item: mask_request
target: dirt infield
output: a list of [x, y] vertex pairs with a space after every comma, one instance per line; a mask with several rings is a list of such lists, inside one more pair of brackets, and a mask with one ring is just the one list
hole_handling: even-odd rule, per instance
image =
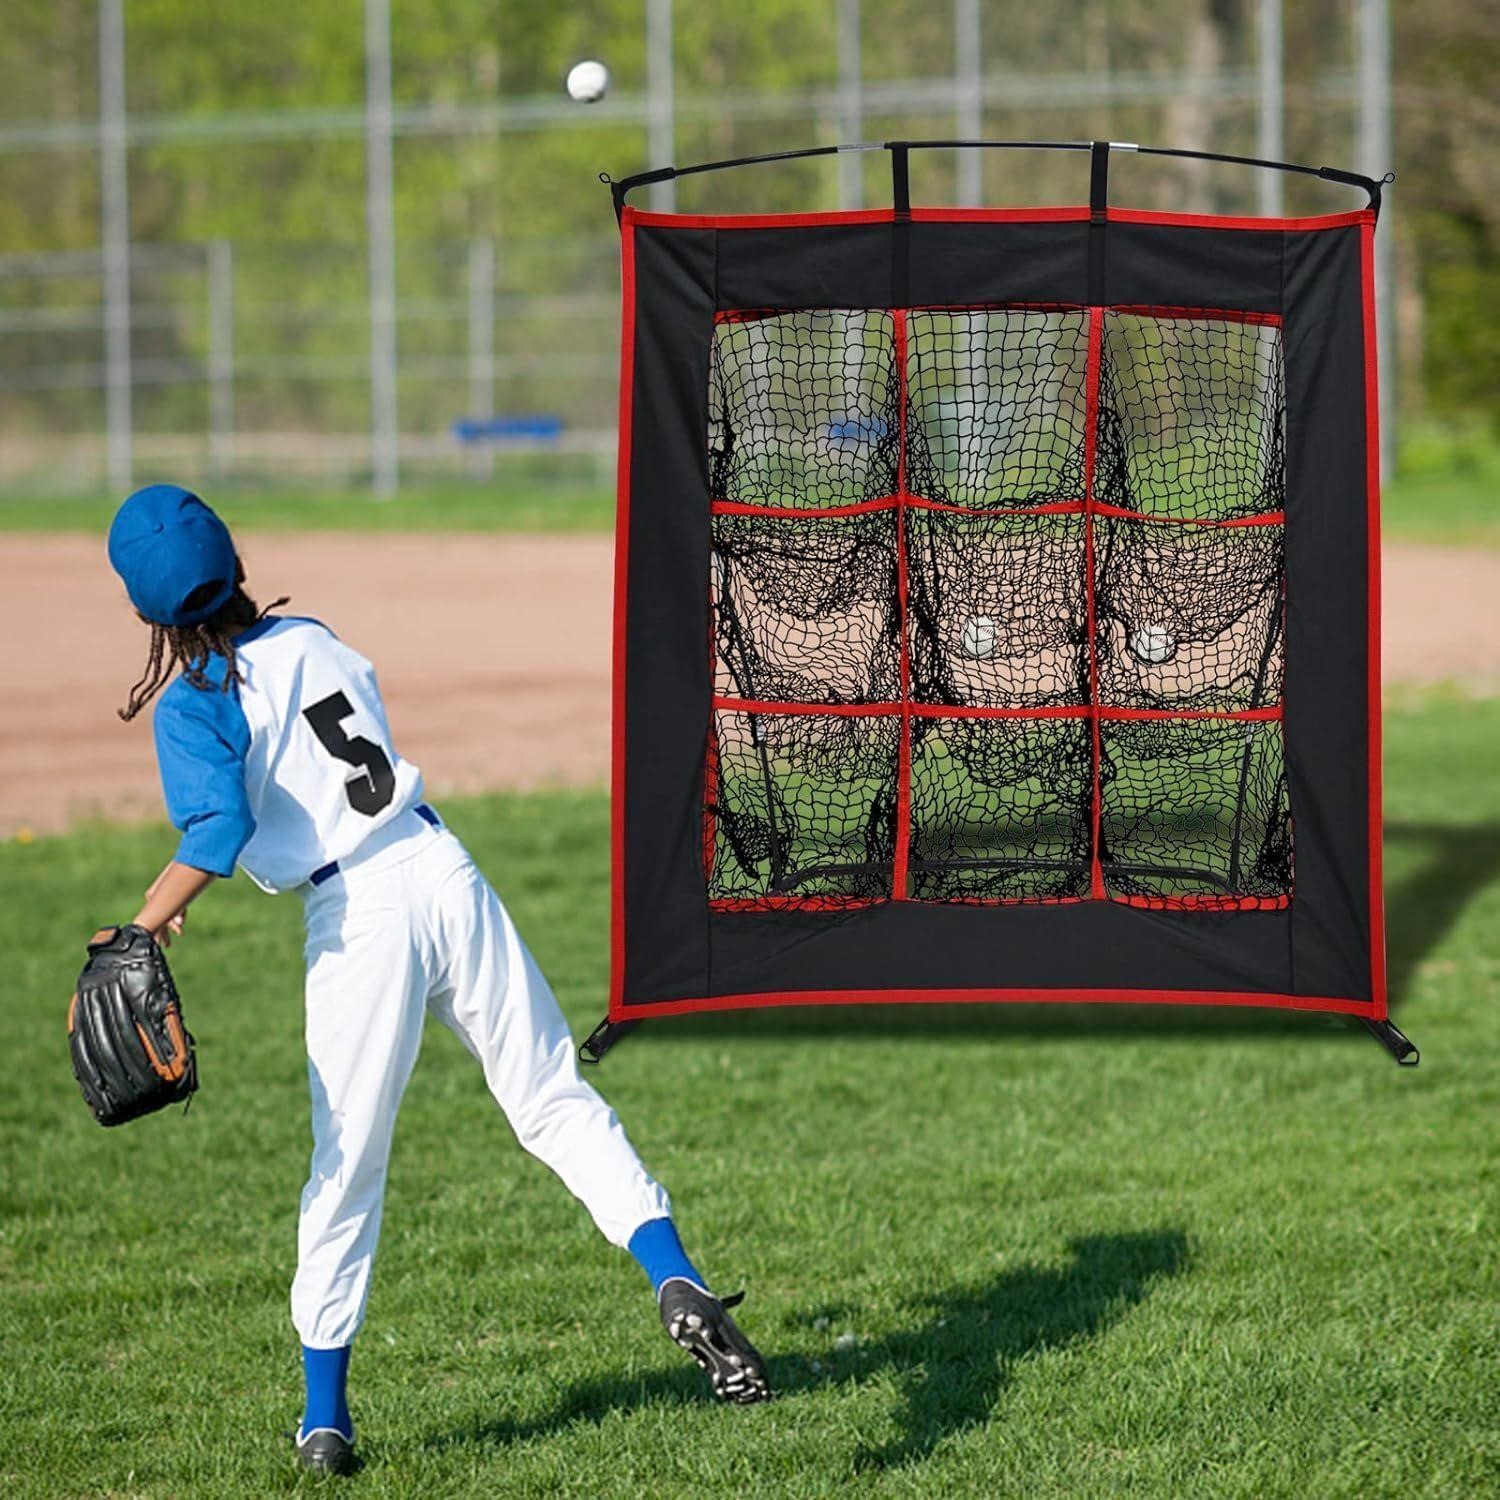
[[[339, 534], [251, 535], [243, 550], [253, 589], [263, 601], [287, 592], [294, 609], [316, 614], [377, 663], [398, 743], [425, 771], [432, 795], [553, 782], [601, 782], [607, 771], [609, 728], [609, 633], [612, 547], [604, 537], [391, 534], [367, 537]], [[6, 535], [0, 539], [0, 637], [5, 647], [4, 713], [0, 725], [0, 836], [56, 830], [87, 817], [161, 816], [149, 725], [121, 725], [114, 713], [140, 669], [146, 639], [105, 562], [102, 538]], [[1385, 573], [1385, 663], [1387, 684], [1455, 679], [1487, 692], [1500, 689], [1500, 640], [1490, 626], [1500, 594], [1500, 554], [1402, 544], [1387, 549]]]

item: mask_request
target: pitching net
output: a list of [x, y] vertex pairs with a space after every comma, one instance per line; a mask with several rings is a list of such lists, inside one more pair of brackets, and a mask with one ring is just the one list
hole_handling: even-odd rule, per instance
[[1097, 201], [1079, 210], [881, 210], [817, 216], [676, 216], [623, 211], [625, 317], [617, 629], [612, 1019], [732, 1006], [862, 1000], [1120, 1000], [1283, 1005], [1385, 1017], [1379, 874], [1377, 541], [1369, 211], [1311, 220], [1216, 220], [1127, 212]]

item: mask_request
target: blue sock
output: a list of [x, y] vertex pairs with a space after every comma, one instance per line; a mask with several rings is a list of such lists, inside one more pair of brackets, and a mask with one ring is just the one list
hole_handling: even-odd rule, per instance
[[675, 1225], [668, 1216], [647, 1221], [636, 1230], [628, 1242], [628, 1250], [639, 1263], [651, 1282], [653, 1291], [658, 1292], [665, 1281], [674, 1278], [684, 1278], [707, 1290], [707, 1284], [689, 1259], [680, 1241]]
[[320, 1428], [335, 1428], [352, 1442], [353, 1426], [347, 1404], [346, 1391], [347, 1374], [352, 1346], [332, 1349], [315, 1349], [304, 1346], [302, 1350], [306, 1390], [306, 1404], [300, 1431], [304, 1435]]

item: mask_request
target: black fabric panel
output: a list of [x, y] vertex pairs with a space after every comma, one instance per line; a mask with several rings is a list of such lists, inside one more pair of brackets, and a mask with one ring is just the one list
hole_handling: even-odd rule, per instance
[[888, 307], [891, 299], [892, 225], [879, 223], [813, 227], [729, 230], [719, 232], [717, 306], [723, 308]]
[[[703, 880], [701, 800], [710, 699], [708, 634], [707, 365], [714, 307], [890, 306], [891, 226], [878, 224], [765, 230], [637, 229], [635, 365], [627, 679], [624, 1005], [713, 995], [859, 989], [1128, 989], [1291, 993], [1361, 999], [1369, 997], [1366, 873], [1364, 424], [1358, 228], [1301, 234], [1110, 224], [1107, 241], [1111, 301], [1285, 312], [1289, 419], [1287, 733], [1296, 842], [1296, 896], [1291, 911], [1220, 913], [1140, 910], [1113, 904], [971, 907], [891, 903], [850, 913], [709, 913]], [[1087, 224], [912, 224], [909, 297], [914, 304], [1085, 300]], [[1287, 292], [1281, 299], [1284, 240]]]
[[[912, 305], [1016, 301], [1083, 303], [1087, 300], [1087, 223], [979, 223], [913, 222], [910, 226], [909, 294]], [[719, 233], [717, 305], [722, 308], [890, 307], [892, 225], [849, 225], [723, 231]], [[1106, 285], [1110, 302], [1279, 311], [1281, 292], [1281, 233], [1112, 223], [1107, 228]]]
[[1293, 968], [1295, 992], [1368, 999], [1371, 993], [1368, 834], [1368, 713], [1368, 666], [1366, 434], [1360, 228], [1287, 234], [1284, 339], [1288, 388], [1286, 740], [1294, 834]]
[[707, 664], [709, 535], [706, 440], [708, 363], [713, 321], [713, 231], [635, 229], [636, 300], [626, 665], [625, 993], [639, 998], [703, 985], [707, 974], [707, 907], [701, 858], [702, 796], [710, 701]]
[[909, 298], [913, 305], [1002, 301], [1082, 303], [1087, 295], [1087, 223], [1038, 224], [973, 224], [940, 222], [913, 223]]
[[[1287, 912], [1191, 913], [1151, 911], [1110, 903], [984, 907], [893, 902], [879, 907], [839, 914], [793, 912], [769, 914], [724, 912], [712, 914], [712, 995], [827, 989], [1166, 989], [1286, 992], [1290, 982]], [[656, 998], [689, 998], [685, 992]]]
[[1282, 235], [1278, 232], [1110, 223], [1107, 229], [1105, 292], [1108, 303], [1280, 312], [1282, 293]]

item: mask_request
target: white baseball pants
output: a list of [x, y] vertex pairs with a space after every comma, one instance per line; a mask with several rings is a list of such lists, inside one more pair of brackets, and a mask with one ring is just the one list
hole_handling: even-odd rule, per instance
[[378, 1237], [395, 1117], [417, 1055], [427, 1010], [451, 1028], [477, 1060], [522, 1146], [556, 1171], [610, 1242], [623, 1247], [641, 1223], [670, 1214], [668, 1195], [645, 1170], [612, 1109], [579, 1075], [572, 1039], [552, 992], [500, 901], [457, 838], [408, 812], [322, 885], [303, 887], [307, 926], [306, 1028], [314, 1141], [310, 1175], [301, 1200], [298, 1267], [291, 1294], [293, 1320], [304, 1346], [329, 1349], [351, 1343], [363, 1320]]

